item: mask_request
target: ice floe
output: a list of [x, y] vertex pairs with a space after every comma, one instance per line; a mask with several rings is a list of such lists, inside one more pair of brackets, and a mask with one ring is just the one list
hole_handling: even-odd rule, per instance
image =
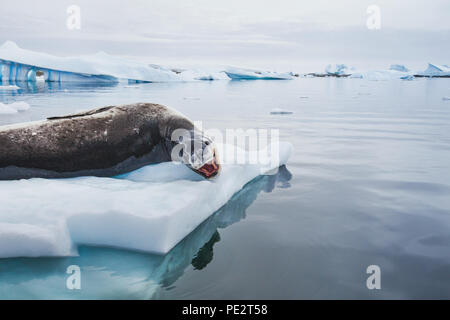
[[[206, 180], [199, 177], [182, 165], [174, 163], [165, 163], [147, 166], [129, 174], [114, 178], [84, 177], [65, 179], [37, 179], [6, 181], [0, 181], [0, 192], [2, 196], [2, 209], [0, 213], [0, 257], [41, 256], [66, 256], [76, 254], [76, 246], [82, 244], [114, 247], [165, 254], [212, 214], [227, 203], [229, 199], [249, 182], [261, 174], [286, 163], [291, 153], [292, 145], [288, 143], [279, 143], [279, 158], [269, 151], [260, 164], [233, 164], [223, 165], [221, 174], [213, 180]], [[234, 147], [226, 144], [225, 152]], [[272, 159], [278, 159], [275, 163]]]
[[348, 66], [344, 64], [340, 64], [332, 65], [330, 64], [326, 66], [325, 71], [326, 74], [332, 76], [347, 76], [351, 74], [351, 72]]
[[413, 75], [409, 74], [408, 75], [402, 76], [399, 78], [403, 80], [407, 80], [411, 81], [409, 80], [414, 80], [415, 77]]
[[429, 63], [427, 69], [423, 70], [425, 71], [419, 72], [417, 74], [418, 76], [429, 77], [450, 77], [450, 67], [447, 65], [443, 65], [433, 64]]
[[[276, 187], [283, 188], [288, 187], [291, 174], [285, 167], [281, 167], [276, 175], [265, 176], [255, 179], [232, 197], [223, 207], [205, 221], [179, 243], [166, 255], [155, 255], [138, 252], [94, 247], [79, 247], [79, 256], [73, 256], [61, 258], [27, 259], [25, 264], [23, 259], [0, 259], [0, 296], [4, 299], [67, 299], [111, 299], [116, 298], [123, 299], [125, 287], [127, 298], [140, 299], [158, 298], [159, 294], [176, 281], [185, 271], [191, 265], [197, 269], [205, 268], [211, 261], [213, 252], [216, 244], [220, 239], [221, 230], [245, 218], [247, 209], [258, 196], [259, 192], [272, 192]], [[69, 275], [65, 272], [70, 265], [79, 265], [82, 275], [81, 290], [67, 290], [65, 284]], [[36, 244], [29, 249], [26, 245], [23, 251], [35, 249], [42, 252], [48, 251], [51, 256], [56, 241], [49, 237], [50, 241], [42, 242], [43, 248]], [[18, 231], [25, 235], [33, 232], [24, 228]], [[34, 230], [34, 232], [45, 232], [45, 230]], [[66, 246], [62, 242], [61, 247]]]
[[392, 64], [387, 70], [367, 70], [357, 69], [353, 67], [349, 67], [345, 64], [327, 65], [324, 72], [317, 72], [305, 74], [304, 77], [341, 77], [358, 78], [377, 81], [382, 80], [400, 79], [405, 80], [412, 80], [416, 77], [450, 77], [450, 67], [447, 65], [439, 65], [430, 63], [425, 71], [412, 71], [405, 66], [400, 64]]
[[268, 71], [260, 71], [248, 69], [239, 68], [231, 67], [227, 67], [224, 71], [228, 77], [234, 80], [288, 80], [293, 79], [293, 75], [290, 73], [280, 73]]
[[369, 80], [374, 81], [384, 81], [394, 79], [404, 79], [404, 77], [413, 76], [413, 74], [405, 72], [394, 70], [370, 70], [368, 71], [356, 71], [349, 76], [349, 78], [360, 78]]

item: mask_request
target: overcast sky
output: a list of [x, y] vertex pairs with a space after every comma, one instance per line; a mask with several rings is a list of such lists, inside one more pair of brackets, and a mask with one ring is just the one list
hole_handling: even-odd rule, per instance
[[[427, 62], [450, 64], [450, 0], [328, 0], [223, 0], [145, 0], [137, 1], [95, 0], [85, 1], [45, 0], [35, 1], [13, 0], [1, 4], [0, 41], [13, 40], [21, 47], [63, 55], [88, 54], [103, 51], [154, 63], [181, 65], [196, 64], [229, 64], [242, 66], [297, 70], [322, 69], [325, 64], [341, 62], [356, 66], [381, 67], [391, 63], [404, 63], [414, 66], [425, 66]], [[70, 30], [65, 26], [68, 17], [67, 8], [71, 5], [78, 5], [81, 11], [81, 30]], [[381, 30], [368, 30], [366, 23], [368, 6], [374, 4], [380, 8]]]

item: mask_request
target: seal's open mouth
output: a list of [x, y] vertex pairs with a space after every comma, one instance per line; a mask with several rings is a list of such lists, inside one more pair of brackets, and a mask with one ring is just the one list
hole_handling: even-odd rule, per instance
[[215, 159], [213, 159], [208, 163], [204, 164], [202, 167], [197, 170], [198, 172], [199, 173], [206, 178], [211, 178], [217, 175], [220, 169], [220, 166], [216, 163]]

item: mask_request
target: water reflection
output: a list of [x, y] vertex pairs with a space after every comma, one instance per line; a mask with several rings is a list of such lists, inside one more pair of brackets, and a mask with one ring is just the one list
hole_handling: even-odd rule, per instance
[[18, 87], [17, 90], [0, 90], [0, 94], [14, 96], [22, 94], [39, 93], [45, 93], [59, 91], [69, 91], [86, 90], [93, 91], [100, 90], [103, 88], [110, 88], [118, 86], [118, 82], [98, 82], [94, 83], [74, 82], [49, 82], [39, 81], [35, 82], [21, 81], [16, 81], [11, 80], [7, 81], [0, 82], [0, 85], [5, 86], [14, 86]]
[[[221, 240], [219, 229], [227, 227], [245, 218], [246, 209], [251, 205], [261, 191], [271, 192], [277, 187], [287, 188], [292, 175], [283, 165], [276, 175], [259, 177], [248, 184], [239, 192], [224, 206], [186, 237], [165, 256], [148, 254], [121, 250], [110, 248], [88, 247], [84, 246], [79, 248], [80, 256], [65, 258], [28, 258], [0, 259], [0, 299], [7, 299], [66, 299], [146, 299], [157, 298], [162, 288], [170, 288], [183, 274], [191, 264], [195, 270], [205, 269], [214, 257], [214, 245]], [[71, 265], [78, 265], [81, 269], [81, 290], [70, 290], [66, 288], [66, 280], [71, 275], [66, 274], [66, 268]]]

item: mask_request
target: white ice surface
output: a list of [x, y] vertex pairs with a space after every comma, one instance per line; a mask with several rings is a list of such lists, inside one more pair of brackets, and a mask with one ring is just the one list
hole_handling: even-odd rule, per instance
[[382, 80], [401, 79], [405, 79], [409, 80], [415, 73], [409, 70], [403, 65], [395, 64], [390, 66], [390, 68], [386, 70], [383, 69], [379, 70], [372, 70], [358, 69], [354, 67], [349, 67], [344, 64], [336, 64], [334, 65], [330, 64], [326, 66], [324, 73], [313, 73], [309, 75], [313, 77], [316, 76], [323, 76], [327, 75], [334, 76], [346, 76], [350, 78], [361, 78], [369, 80], [377, 81]]
[[344, 64], [334, 64], [336, 65], [328, 64], [325, 69], [325, 73], [331, 75], [338, 75], [338, 76], [351, 74], [351, 72], [349, 68]]
[[18, 90], [19, 88], [18, 86], [14, 85], [0, 85], [0, 90]]
[[[0, 191], [2, 207], [0, 214], [0, 257], [41, 256], [66, 256], [76, 254], [76, 245], [84, 244], [116, 247], [165, 254], [203, 221], [220, 208], [238, 191], [247, 183], [261, 174], [286, 163], [291, 153], [292, 145], [288, 143], [280, 143], [279, 161], [264, 166], [259, 164], [229, 164], [223, 166], [221, 174], [213, 180], [205, 180], [182, 165], [174, 163], [164, 163], [145, 167], [131, 173], [116, 178], [83, 177], [67, 179], [36, 179], [9, 181], [0, 181]], [[268, 154], [260, 163], [267, 163], [278, 157]], [[229, 152], [232, 147], [226, 144], [224, 151]]]
[[28, 103], [21, 101], [17, 101], [19, 102], [14, 102], [9, 104], [5, 104], [0, 102], [0, 115], [11, 114], [15, 114], [19, 112], [20, 111], [24, 111], [30, 109], [30, 105]]
[[405, 72], [394, 70], [371, 70], [367, 71], [356, 71], [352, 73], [349, 77], [352, 78], [363, 78], [369, 80], [375, 81], [379, 81], [395, 79], [401, 79], [406, 76], [411, 75], [412, 77], [413, 74], [409, 72]]
[[289, 73], [279, 73], [267, 71], [261, 71], [230, 67], [205, 67], [182, 70], [175, 68], [169, 68], [152, 64], [147, 64], [109, 55], [103, 52], [95, 54], [76, 57], [59, 57], [48, 54], [23, 49], [19, 47], [13, 41], [6, 41], [0, 48], [0, 58], [4, 63], [0, 62], [0, 77], [2, 81], [8, 80], [25, 81], [37, 81], [39, 77], [34, 73], [38, 70], [43, 71], [46, 79], [52, 81], [119, 81], [126, 80], [130, 81], [159, 82], [186, 81], [243, 79], [293, 79]]
[[195, 68], [197, 69], [193, 69], [185, 70], [180, 73], [180, 77], [185, 80], [187, 81], [194, 80], [230, 80], [230, 77], [220, 68]]
[[105, 75], [112, 76], [119, 79], [130, 79], [142, 81], [164, 82], [169, 81], [179, 81], [179, 77], [175, 73], [168, 71], [154, 68], [148, 65], [111, 56], [103, 52], [91, 55], [76, 57], [59, 57], [44, 53], [36, 52], [19, 48], [13, 41], [6, 41], [0, 48], [0, 59], [11, 61], [38, 67], [61, 71], [94, 75]]
[[409, 69], [404, 66], [405, 65], [397, 64], [392, 64], [389, 69], [392, 70], [394, 70], [402, 72], [409, 72]]
[[372, 70], [368, 69], [357, 69], [353, 67], [349, 67], [345, 64], [327, 65], [324, 73], [312, 73], [305, 76], [309, 77], [331, 75], [338, 76], [347, 76], [350, 78], [361, 78], [369, 80], [377, 81], [397, 79], [408, 80], [413, 80], [415, 76], [436, 77], [450, 77], [450, 67], [447, 65], [441, 65], [429, 63], [427, 68], [423, 71], [411, 70], [404, 65], [400, 64], [393, 64], [387, 69]]
[[450, 76], [450, 67], [446, 65], [442, 65], [434, 64], [429, 63], [427, 69], [421, 72], [419, 72], [420, 75], [433, 77], [434, 76]]
[[235, 80], [256, 80], [260, 79], [267, 80], [289, 80], [294, 78], [290, 73], [280, 73], [268, 71], [261, 71], [232, 67], [226, 67], [224, 70], [228, 77]]
[[413, 75], [409, 74], [407, 75], [399, 77], [401, 78], [399, 79], [406, 80], [410, 81], [415, 79], [415, 77]]

